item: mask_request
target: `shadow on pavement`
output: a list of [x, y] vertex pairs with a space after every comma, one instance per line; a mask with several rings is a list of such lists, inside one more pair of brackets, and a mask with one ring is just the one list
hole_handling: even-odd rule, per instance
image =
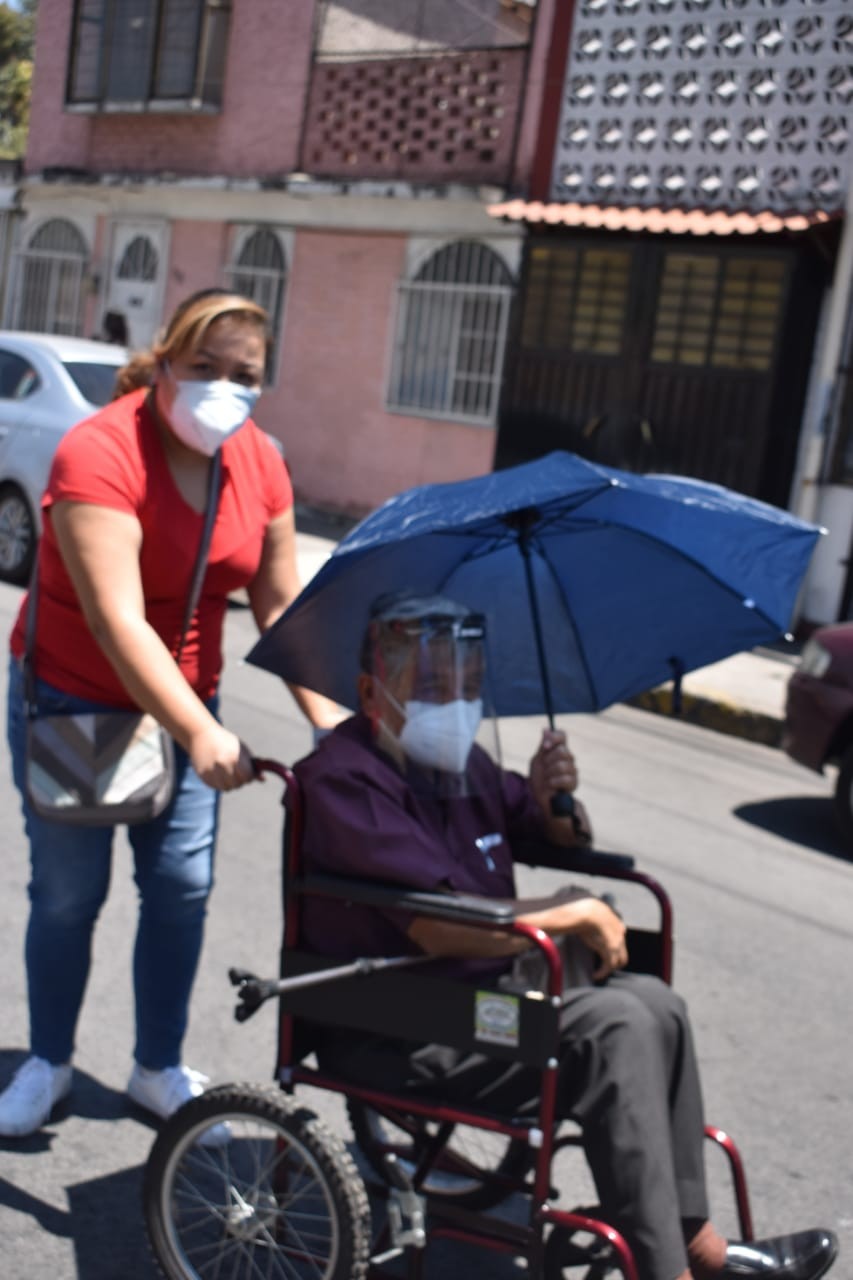
[[[68, 1209], [60, 1208], [0, 1176], [0, 1205], [30, 1219], [35, 1227], [53, 1236], [72, 1240], [75, 1253], [75, 1280], [154, 1280], [159, 1274], [152, 1260], [144, 1232], [141, 1202], [142, 1166], [138, 1166], [66, 1187]], [[85, 1072], [74, 1070], [73, 1103], [65, 1101], [55, 1107], [50, 1120], [43, 1130], [25, 1138], [0, 1138], [0, 1152], [10, 1151], [20, 1158], [49, 1152], [58, 1130], [73, 1109], [74, 1116], [111, 1122], [129, 1113], [125, 1093], [107, 1087]], [[0, 1087], [4, 1086], [27, 1056], [22, 1049], [0, 1049]]]
[[853, 851], [845, 846], [835, 826], [832, 799], [827, 796], [789, 796], [737, 806], [732, 812], [740, 819], [775, 835], [844, 861], [853, 860]]
[[59, 1237], [71, 1237], [73, 1233], [71, 1214], [45, 1202], [36, 1196], [17, 1187], [5, 1179], [0, 1177], [0, 1205], [30, 1217], [44, 1231]]
[[78, 1280], [155, 1280], [160, 1274], [152, 1259], [144, 1230], [141, 1203], [142, 1166], [138, 1166], [71, 1186], [67, 1190]]

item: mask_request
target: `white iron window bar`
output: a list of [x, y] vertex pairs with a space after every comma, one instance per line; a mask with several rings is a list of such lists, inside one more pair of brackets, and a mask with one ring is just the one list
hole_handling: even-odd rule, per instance
[[486, 425], [494, 423], [502, 370], [510, 305], [513, 291], [510, 273], [495, 252], [477, 242], [456, 242], [433, 254], [414, 280], [401, 282], [398, 292], [398, 314], [387, 407], [394, 411]]
[[26, 248], [17, 255], [17, 282], [13, 312], [13, 327], [20, 329], [72, 335], [81, 333], [82, 285], [88, 255], [84, 240], [74, 225], [64, 219], [53, 219], [44, 224], [33, 236]]
[[284, 251], [275, 232], [267, 228], [258, 228], [244, 239], [234, 260], [225, 270], [227, 285], [235, 292], [253, 300], [267, 312], [273, 336], [273, 347], [267, 366], [267, 382], [273, 382], [278, 360], [286, 279], [286, 263]]

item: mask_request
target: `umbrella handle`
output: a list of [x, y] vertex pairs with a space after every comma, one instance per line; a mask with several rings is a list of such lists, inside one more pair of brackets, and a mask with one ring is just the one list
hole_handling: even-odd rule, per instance
[[560, 791], [553, 794], [551, 798], [551, 815], [558, 818], [571, 818], [575, 834], [583, 843], [588, 844], [590, 840], [589, 833], [582, 827], [580, 818], [577, 812], [574, 797], [569, 791]]
[[550, 804], [552, 816], [560, 818], [565, 817], [571, 817], [574, 821], [576, 831], [578, 827], [576, 819], [575, 803], [572, 793], [565, 791], [559, 791], [552, 795]]

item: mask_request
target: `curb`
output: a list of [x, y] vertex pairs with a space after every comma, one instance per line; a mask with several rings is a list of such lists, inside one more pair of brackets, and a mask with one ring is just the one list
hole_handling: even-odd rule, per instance
[[[681, 712], [674, 718], [721, 733], [776, 748], [781, 748], [784, 721], [771, 715], [746, 708], [723, 698], [694, 694], [682, 691]], [[658, 687], [628, 700], [626, 704], [660, 715], [672, 715], [672, 689], [665, 687]]]

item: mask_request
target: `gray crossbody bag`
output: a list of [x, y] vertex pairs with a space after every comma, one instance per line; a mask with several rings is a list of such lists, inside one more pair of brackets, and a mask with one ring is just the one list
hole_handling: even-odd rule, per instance
[[[37, 612], [37, 564], [31, 580], [27, 613], [23, 664], [25, 707], [27, 722], [25, 788], [28, 801], [36, 815], [57, 823], [90, 826], [141, 823], [157, 817], [169, 803], [176, 787], [173, 739], [151, 714], [138, 711], [112, 710], [39, 716], [36, 697], [34, 659]], [[176, 659], [180, 658], [201, 590], [219, 499], [221, 480], [221, 454], [217, 450], [211, 469], [203, 532], [193, 572]]]

